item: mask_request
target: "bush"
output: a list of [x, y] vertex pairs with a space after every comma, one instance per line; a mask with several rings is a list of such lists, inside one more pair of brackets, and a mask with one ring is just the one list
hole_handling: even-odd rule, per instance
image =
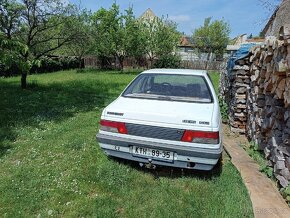
[[45, 57], [40, 60], [40, 66], [33, 66], [31, 70], [31, 73], [45, 73], [58, 71], [62, 70], [66, 70], [79, 68], [79, 66], [83, 66], [83, 60], [80, 60], [76, 57]]
[[228, 123], [229, 118], [228, 115], [228, 106], [227, 104], [222, 97], [222, 96], [219, 95], [218, 97], [220, 109], [221, 116], [222, 118], [222, 122], [224, 123]]
[[157, 68], [180, 68], [181, 63], [181, 59], [180, 56], [171, 54], [169, 55], [164, 55], [159, 58], [154, 64], [154, 67]]
[[0, 62], [0, 77], [7, 77], [19, 75], [21, 74], [21, 70], [20, 70], [17, 62], [15, 62], [11, 63], [11, 65], [9, 69], [6, 68], [5, 65]]
[[[79, 66], [84, 67], [84, 63], [83, 60], [80, 60], [76, 57], [43, 57], [43, 58], [39, 60], [41, 64], [33, 65], [30, 71], [30, 74], [41, 73], [45, 73], [59, 71], [64, 70], [75, 69], [81, 67]], [[0, 63], [0, 76], [2, 76], [6, 77], [20, 75], [21, 71], [18, 66], [17, 63], [11, 65], [10, 69], [5, 69], [4, 65]]]

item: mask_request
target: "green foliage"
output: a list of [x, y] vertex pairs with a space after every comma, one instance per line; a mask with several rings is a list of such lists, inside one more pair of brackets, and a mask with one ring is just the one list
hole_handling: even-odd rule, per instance
[[126, 44], [126, 36], [127, 36], [124, 17], [120, 12], [119, 6], [114, 2], [110, 9], [106, 10], [107, 9], [102, 8], [93, 14], [92, 18], [95, 25], [96, 31], [97, 32], [96, 39], [96, 48], [95, 46], [96, 51], [99, 56], [112, 57], [118, 58], [118, 60], [120, 63], [120, 68], [123, 68], [122, 64], [124, 58], [127, 54], [125, 53], [127, 52], [125, 48]]
[[165, 19], [156, 18], [152, 20], [139, 20], [135, 18], [132, 8], [130, 7], [123, 13], [120, 12], [119, 7], [115, 2], [109, 10], [102, 8], [92, 15], [92, 22], [96, 31], [96, 37], [95, 50], [98, 55], [103, 58], [105, 57], [108, 59], [112, 57], [116, 58], [119, 63], [119, 68], [122, 69], [124, 58], [129, 57], [134, 57], [137, 61], [147, 56], [152, 63], [154, 59], [158, 59], [162, 56], [169, 56], [175, 49], [179, 41], [180, 36], [176, 29], [176, 24]]
[[230, 29], [229, 24], [223, 20], [216, 20], [212, 22], [211, 21], [211, 17], [205, 19], [204, 24], [202, 27], [196, 29], [193, 34], [193, 39], [195, 44], [199, 49], [201, 52], [212, 53], [222, 56], [229, 41], [229, 37]]
[[16, 72], [28, 72], [33, 64], [35, 63], [30, 61], [25, 61], [22, 55], [20, 54], [26, 54], [28, 51], [28, 47], [24, 44], [16, 40], [7, 38], [5, 35], [0, 32], [0, 75], [3, 76], [9, 76], [15, 74], [14, 70], [16, 70]]
[[[69, 31], [76, 33], [70, 42], [65, 44], [62, 48], [58, 49], [57, 52], [58, 53], [65, 56], [77, 56], [80, 62], [84, 55], [90, 54], [93, 52], [94, 46], [94, 38], [95, 32], [91, 25], [90, 21], [91, 17], [91, 12], [86, 10], [78, 10], [76, 15], [72, 17], [68, 18], [74, 23], [71, 26]], [[80, 65], [79, 67], [80, 69], [84, 66]]]
[[21, 24], [21, 19], [20, 19], [24, 9], [24, 7], [22, 4], [15, 0], [0, 0], [0, 32], [4, 33], [7, 37], [9, 39], [11, 39], [13, 35], [18, 33], [19, 31], [19, 27]]
[[273, 168], [265, 164], [262, 166], [260, 166], [260, 171], [266, 174], [268, 176], [266, 177], [273, 178]]
[[258, 144], [254, 142], [250, 142], [249, 146], [243, 145], [244, 148], [252, 158], [253, 159], [257, 162], [260, 167], [260, 171], [264, 173], [270, 178], [274, 178], [273, 172], [273, 168], [269, 166], [268, 167], [268, 163], [264, 156], [263, 152], [260, 151], [259, 146]]
[[180, 66], [181, 59], [180, 56], [171, 54], [167, 55], [163, 55], [154, 63], [154, 67], [157, 68], [179, 68]]
[[229, 118], [228, 115], [228, 106], [226, 102], [224, 100], [222, 96], [218, 95], [218, 97], [220, 109], [222, 120], [225, 123], [227, 123]]
[[[147, 66], [146, 58], [150, 59], [151, 67], [154, 60], [159, 59], [160, 65], [165, 66], [176, 66], [178, 60], [171, 57], [179, 40], [180, 35], [176, 29], [176, 24], [163, 18], [157, 18], [152, 21], [146, 21], [135, 18], [132, 7], [130, 7], [123, 12], [120, 11], [119, 6], [115, 3], [108, 9], [101, 8], [93, 14], [89, 11], [80, 9], [75, 5], [67, 4], [60, 0], [35, 0], [31, 1], [1, 0], [0, 9], [0, 32], [6, 40], [24, 45], [26, 50], [24, 51], [14, 48], [0, 56], [0, 69], [10, 75], [21, 72], [22, 74], [22, 88], [26, 87], [26, 77], [30, 70], [33, 72], [39, 71], [44, 72], [49, 72], [53, 69], [59, 70], [68, 68], [62, 67], [63, 63], [55, 60], [41, 60], [41, 67], [37, 67], [34, 63], [46, 56], [77, 56], [80, 63], [83, 56], [88, 54], [97, 55], [102, 67], [106, 69], [110, 69], [114, 68], [123, 69], [123, 63], [125, 58], [132, 59], [141, 66]], [[10, 69], [2, 69], [7, 66]], [[84, 67], [80, 64], [79, 68]]]
[[281, 192], [282, 196], [284, 197], [288, 204], [289, 207], [290, 205], [290, 186], [289, 184], [286, 188], [282, 188], [280, 192]]
[[[0, 6], [0, 32], [9, 40], [23, 44], [27, 49], [25, 53], [17, 50], [12, 51], [16, 53], [19, 58], [8, 57], [9, 60], [20, 69], [22, 74], [21, 83], [22, 88], [26, 88], [26, 78], [31, 68], [38, 59], [56, 50], [72, 40], [77, 34], [73, 27], [75, 23], [75, 15], [76, 7], [65, 3], [60, 0], [34, 0], [28, 1], [24, 0], [20, 1], [12, 0], [2, 0]], [[3, 56], [0, 61], [8, 63], [4, 60]]]
[[[259, 146], [259, 145], [254, 142], [250, 142], [250, 144], [249, 146], [243, 145], [243, 147], [254, 160], [258, 163], [260, 171], [264, 173], [267, 177], [277, 181], [274, 176], [274, 171], [273, 167], [269, 166], [267, 161], [265, 158], [264, 154], [260, 151]], [[290, 186], [289, 184], [286, 188], [282, 188], [281, 187], [280, 192], [290, 207]]]
[[150, 61], [153, 62], [154, 59], [159, 58], [163, 56], [165, 57], [171, 54], [175, 49], [179, 42], [180, 38], [180, 34], [178, 33], [176, 23], [170, 21], [163, 18], [155, 18], [152, 20], [141, 20], [141, 27], [140, 34], [143, 34], [145, 39], [146, 39], [145, 44], [145, 52]]
[[31, 69], [31, 73], [43, 73], [59, 71], [63, 70], [74, 69], [78, 68], [81, 64], [79, 59], [76, 57], [44, 57], [39, 61], [39, 65], [33, 65], [35, 66]]

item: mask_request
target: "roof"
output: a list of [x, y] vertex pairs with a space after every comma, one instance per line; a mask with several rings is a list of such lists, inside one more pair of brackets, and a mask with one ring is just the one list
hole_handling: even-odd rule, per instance
[[272, 15], [261, 32], [262, 35], [264, 36], [269, 29], [272, 25], [276, 17], [277, 13], [279, 9], [279, 7], [277, 7], [274, 11]]
[[272, 15], [265, 26], [261, 33], [266, 36], [279, 36], [279, 31], [281, 27], [285, 25], [290, 24], [290, 12], [289, 14], [290, 8], [290, 0], [282, 0], [284, 1], [279, 1], [281, 2], [279, 6], [276, 7]]
[[157, 17], [153, 11], [149, 8], [140, 16], [141, 21], [142, 20], [149, 20], [151, 21], [155, 19], [156, 17], [157, 19]]
[[242, 45], [249, 44], [259, 44], [263, 43], [265, 39], [263, 38], [259, 38], [255, 37], [253, 38], [249, 38], [248, 39], [247, 34], [242, 34], [242, 35], [235, 37], [232, 41], [233, 44], [227, 45], [226, 50], [229, 51], [235, 51], [241, 48]]
[[193, 41], [191, 37], [187, 36], [182, 36], [180, 40], [180, 42], [179, 46], [190, 47], [192, 47], [193, 43]]
[[249, 43], [256, 43], [254, 42], [258, 43], [261, 43], [265, 41], [265, 39], [263, 38], [252, 38], [245, 40]]
[[159, 74], [177, 74], [182, 75], [186, 74], [193, 75], [197, 75], [202, 76], [200, 75], [204, 75], [208, 72], [205, 70], [199, 70], [183, 69], [149, 69], [151, 70], [147, 70], [141, 73], [142, 74], [152, 73]]

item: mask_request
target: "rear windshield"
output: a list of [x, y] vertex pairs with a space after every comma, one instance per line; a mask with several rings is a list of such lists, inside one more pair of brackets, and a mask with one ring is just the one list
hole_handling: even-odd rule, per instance
[[137, 77], [123, 93], [122, 97], [128, 97], [146, 99], [153, 99], [175, 101], [197, 102], [206, 103], [212, 103], [212, 96], [210, 90], [204, 77], [203, 76], [189, 75], [165, 74], [142, 74]]

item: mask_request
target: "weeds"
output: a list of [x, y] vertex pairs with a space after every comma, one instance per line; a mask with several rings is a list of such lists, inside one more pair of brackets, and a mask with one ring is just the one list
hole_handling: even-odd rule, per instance
[[222, 97], [223, 96], [218, 95], [219, 104], [220, 108], [221, 118], [222, 116], [222, 122], [224, 123], [228, 123], [229, 118], [228, 115], [228, 106], [227, 104]]

